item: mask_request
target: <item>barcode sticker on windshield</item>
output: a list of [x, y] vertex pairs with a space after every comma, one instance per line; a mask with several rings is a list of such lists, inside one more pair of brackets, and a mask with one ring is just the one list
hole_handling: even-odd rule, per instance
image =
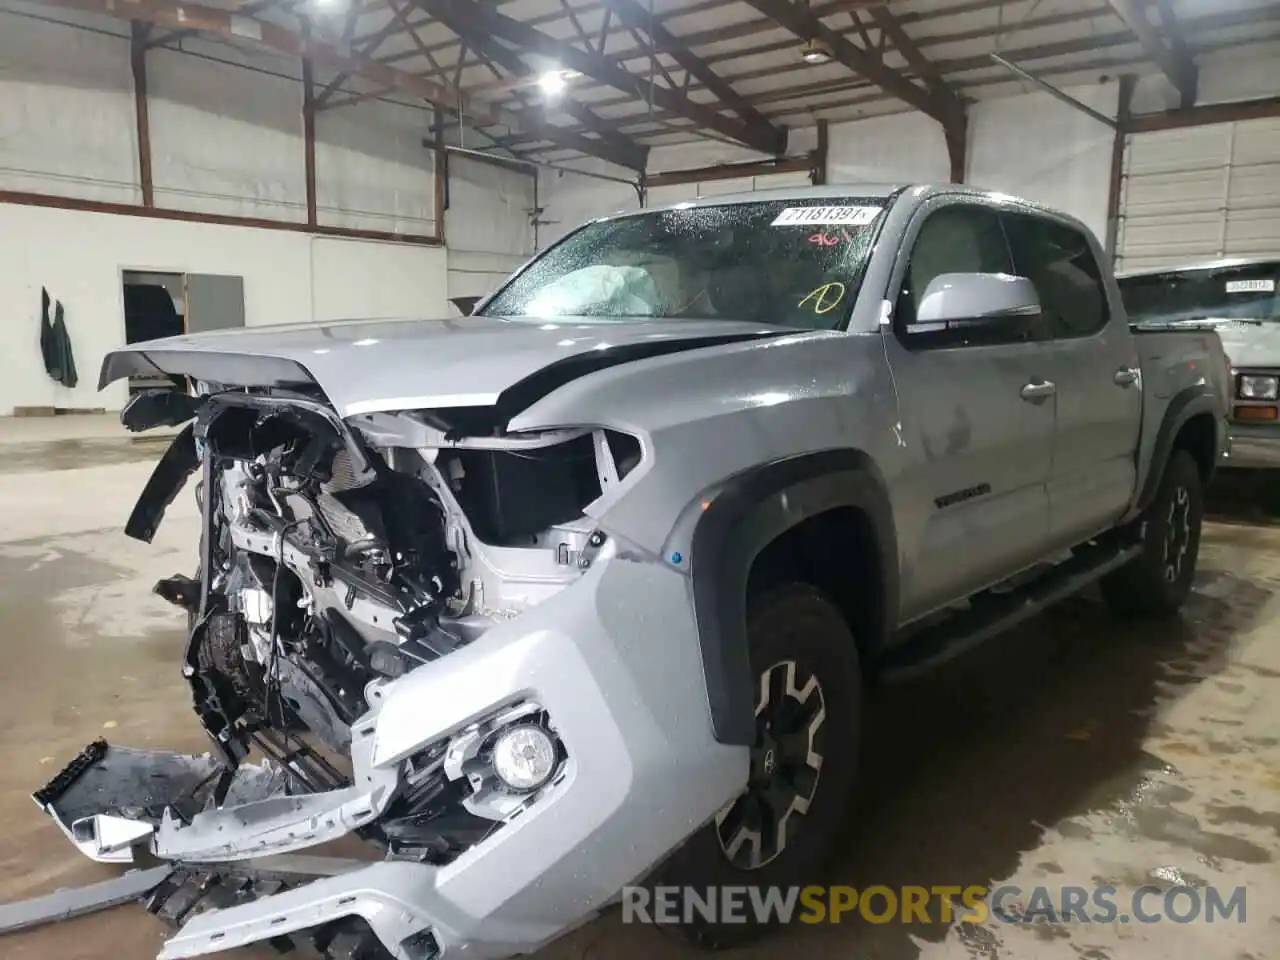
[[1230, 281], [1226, 283], [1225, 290], [1226, 294], [1259, 292], [1266, 293], [1274, 293], [1276, 289], [1276, 280], [1265, 279], [1254, 279]]
[[790, 225], [813, 226], [839, 225], [850, 226], [864, 226], [871, 223], [881, 211], [880, 207], [828, 206], [784, 208], [770, 225], [777, 226]]

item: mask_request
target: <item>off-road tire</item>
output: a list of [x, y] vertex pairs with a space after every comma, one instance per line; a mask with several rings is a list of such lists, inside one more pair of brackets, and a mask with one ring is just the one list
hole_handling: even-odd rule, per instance
[[[691, 887], [701, 892], [725, 886], [798, 887], [822, 882], [824, 872], [840, 849], [850, 810], [857, 766], [863, 682], [854, 638], [840, 611], [813, 586], [791, 583], [769, 589], [749, 604], [747, 626], [759, 719], [767, 715], [778, 698], [772, 691], [768, 701], [760, 684], [766, 675], [783, 686], [793, 678], [796, 688], [809, 688], [808, 677], [817, 678], [818, 703], [811, 688], [806, 702], [787, 696], [788, 703], [810, 752], [822, 756], [817, 776], [812, 778], [811, 767], [792, 763], [798, 741], [793, 734], [787, 747], [779, 738], [774, 768], [784, 784], [804, 783], [811, 790], [806, 813], [794, 812], [782, 819], [782, 845], [774, 844], [772, 858], [751, 869], [732, 863], [720, 834], [732, 829], [726, 817], [724, 828], [715, 819], [691, 837], [650, 880], [649, 887]], [[736, 946], [764, 933], [770, 924], [757, 922], [711, 922], [696, 916], [689, 921], [661, 926], [707, 950]], [[753, 753], [753, 773], [760, 770], [767, 732], [758, 731], [761, 739]], [[816, 726], [806, 711], [822, 714]], [[754, 849], [767, 847], [762, 839]], [[744, 857], [740, 844], [736, 856]]]
[[1189, 452], [1177, 449], [1168, 461], [1158, 491], [1140, 521], [1143, 550], [1140, 555], [1102, 580], [1101, 591], [1113, 613], [1120, 618], [1155, 618], [1172, 616], [1178, 611], [1191, 590], [1198, 556], [1203, 515], [1203, 491], [1199, 468]]

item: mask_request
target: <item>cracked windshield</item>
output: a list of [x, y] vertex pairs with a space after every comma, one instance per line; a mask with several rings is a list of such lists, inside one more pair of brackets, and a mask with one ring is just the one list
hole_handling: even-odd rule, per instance
[[879, 201], [824, 198], [820, 201], [782, 200], [679, 208], [610, 219], [589, 224], [548, 251], [499, 292], [483, 311], [484, 315], [517, 319], [617, 322], [640, 319], [744, 321], [806, 329], [837, 329], [845, 324], [884, 208]]

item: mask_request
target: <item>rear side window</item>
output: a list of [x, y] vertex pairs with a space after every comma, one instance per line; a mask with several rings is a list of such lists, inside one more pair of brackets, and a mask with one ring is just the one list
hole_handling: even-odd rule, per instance
[[1013, 255], [1015, 272], [1031, 280], [1036, 287], [1047, 326], [1052, 336], [1059, 339], [1089, 336], [1103, 330], [1109, 319], [1108, 303], [1100, 269], [1087, 238], [1079, 231], [1049, 219], [1027, 215], [1008, 214], [1003, 217]]

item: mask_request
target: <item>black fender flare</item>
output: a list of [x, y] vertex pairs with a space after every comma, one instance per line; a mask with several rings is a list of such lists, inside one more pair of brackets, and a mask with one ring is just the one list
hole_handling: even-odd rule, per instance
[[885, 482], [870, 456], [857, 449], [837, 449], [783, 458], [751, 469], [730, 479], [718, 492], [698, 520], [691, 543], [691, 574], [694, 609], [714, 736], [721, 744], [752, 745], [755, 739], [754, 704], [755, 679], [751, 669], [746, 630], [746, 607], [748, 579], [753, 562], [765, 547], [788, 529], [829, 510], [852, 507], [861, 510], [871, 523], [880, 573], [865, 585], [879, 591], [884, 624], [878, 637], [859, 638], [870, 649], [879, 649], [898, 613], [899, 573], [896, 532]]
[[1150, 464], [1135, 506], [1135, 512], [1142, 512], [1150, 505], [1158, 490], [1173, 449], [1174, 442], [1183, 426], [1193, 417], [1208, 413], [1215, 418], [1215, 456], [1222, 446], [1222, 437], [1217, 433], [1223, 429], [1216, 411], [1218, 397], [1209, 385], [1201, 384], [1185, 388], [1177, 393], [1170, 401], [1157, 432], [1151, 455]]

